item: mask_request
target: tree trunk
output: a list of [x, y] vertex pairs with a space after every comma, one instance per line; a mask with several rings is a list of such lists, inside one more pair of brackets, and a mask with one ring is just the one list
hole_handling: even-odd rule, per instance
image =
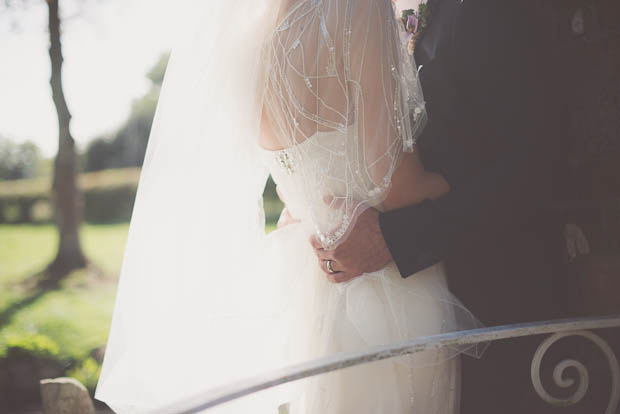
[[55, 160], [52, 193], [52, 198], [54, 202], [56, 221], [59, 233], [59, 246], [56, 258], [48, 267], [53, 279], [60, 279], [74, 269], [85, 267], [87, 262], [80, 245], [79, 232], [82, 210], [82, 198], [77, 186], [77, 159], [75, 149], [75, 142], [70, 132], [70, 126], [71, 116], [64, 96], [61, 73], [63, 60], [60, 35], [59, 0], [46, 0], [49, 11], [49, 20], [51, 72], [50, 84], [52, 89], [53, 100], [57, 112], [59, 124], [59, 133], [58, 152]]

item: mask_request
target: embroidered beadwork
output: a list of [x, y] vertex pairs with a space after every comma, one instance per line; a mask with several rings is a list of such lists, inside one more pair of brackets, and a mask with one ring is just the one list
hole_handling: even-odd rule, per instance
[[[278, 168], [288, 174], [299, 176], [305, 192], [305, 206], [324, 246], [334, 245], [344, 236], [356, 216], [368, 205], [376, 205], [390, 187], [392, 175], [400, 152], [413, 150], [424, 113], [423, 101], [415, 70], [399, 35], [403, 29], [392, 3], [355, 0], [297, 0], [264, 44], [266, 65], [269, 69], [265, 75], [265, 103], [273, 119], [277, 137], [286, 149], [274, 155]], [[372, 125], [356, 120], [372, 117], [369, 111], [386, 111], [379, 117], [381, 125]], [[310, 140], [316, 134], [327, 137], [306, 145], [297, 145]], [[325, 208], [325, 196], [335, 197], [338, 201]], [[365, 69], [379, 60], [380, 64], [371, 73]], [[329, 194], [314, 192], [319, 188], [329, 188]], [[371, 93], [368, 87], [380, 89]], [[317, 164], [317, 156], [325, 161]]]
[[294, 173], [295, 169], [295, 163], [292, 154], [289, 153], [289, 150], [283, 149], [285, 150], [278, 151], [275, 157], [278, 163], [282, 169], [286, 171], [289, 175]]

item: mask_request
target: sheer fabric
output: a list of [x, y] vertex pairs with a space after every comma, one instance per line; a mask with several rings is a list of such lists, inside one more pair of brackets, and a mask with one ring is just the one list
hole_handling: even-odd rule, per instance
[[[284, 163], [311, 164], [314, 168], [303, 168], [306, 204], [312, 207], [312, 218], [316, 231], [325, 247], [334, 247], [342, 240], [356, 218], [365, 208], [379, 204], [389, 192], [392, 174], [403, 151], [413, 151], [415, 142], [424, 125], [426, 115], [422, 93], [414, 64], [400, 40], [401, 25], [395, 17], [395, 11], [390, 1], [366, 0], [311, 0], [293, 2], [266, 41], [264, 52], [266, 115], [270, 122], [272, 134], [282, 148], [289, 148]], [[328, 165], [319, 165], [316, 158], [308, 154], [317, 146], [329, 155]], [[336, 193], [324, 192], [336, 182], [343, 191]], [[326, 134], [332, 138], [318, 142], [313, 137]], [[321, 208], [326, 201], [332, 207], [327, 210]], [[306, 146], [296, 146], [306, 141]]]
[[[340, 243], [363, 208], [381, 205], [402, 152], [411, 150], [426, 116], [415, 70], [400, 39], [390, 0], [297, 0], [283, 8], [284, 0], [194, 0], [187, 7], [187, 32], [172, 53], [153, 125], [129, 231], [108, 344], [95, 397], [108, 403], [118, 413], [153, 413], [162, 407], [183, 406], [184, 399], [225, 383], [326, 354], [430, 334], [478, 326], [474, 317], [447, 291], [441, 270], [431, 269], [428, 277], [401, 279], [394, 266], [342, 285], [329, 284], [319, 270], [307, 239], [311, 232], [318, 232], [327, 247]], [[329, 413], [326, 407], [353, 404], [351, 375], [343, 373], [284, 387], [239, 402], [245, 409], [222, 408], [214, 412], [273, 413], [278, 404], [301, 399], [297, 413]], [[410, 410], [409, 394], [399, 391], [413, 383], [396, 381], [415, 367], [439, 365], [463, 352], [477, 354], [477, 349], [452, 349], [429, 355], [395, 360], [382, 365], [384, 384], [382, 398], [389, 405], [369, 406], [369, 412], [389, 412], [391, 403]], [[302, 223], [265, 236], [261, 194], [270, 171], [286, 188], [287, 196], [303, 218]], [[267, 152], [258, 145], [262, 112], [266, 113], [282, 151]], [[330, 384], [341, 384], [326, 394], [319, 392]]]
[[[402, 278], [393, 262], [378, 271], [365, 274], [346, 283], [334, 284], [327, 281], [307, 240], [313, 229], [312, 213], [331, 208], [327, 205], [308, 206], [303, 181], [317, 165], [323, 165], [331, 172], [329, 146], [338, 139], [339, 131], [321, 133], [296, 145], [315, 163], [311, 165], [287, 163], [289, 148], [278, 151], [264, 151], [265, 164], [287, 202], [287, 209], [301, 221], [273, 232], [267, 237], [273, 256], [264, 256], [265, 271], [278, 275], [283, 294], [282, 331], [286, 333], [283, 355], [290, 364], [322, 357], [338, 352], [361, 350], [369, 346], [390, 344], [425, 336], [481, 327], [477, 320], [448, 289], [443, 267], [439, 263], [408, 278]], [[424, 352], [333, 372], [290, 385], [283, 401], [290, 402], [291, 414], [387, 413], [417, 413], [458, 414], [460, 382], [458, 374], [460, 353], [480, 356], [485, 347], [464, 346]], [[346, 187], [342, 182], [330, 181], [313, 191], [341, 194]], [[279, 263], [268, 271], [269, 263]], [[252, 275], [262, 277], [258, 269]]]
[[[117, 413], [151, 413], [184, 397], [277, 366], [279, 361], [272, 351], [277, 335], [268, 332], [279, 292], [271, 272], [260, 278], [250, 277], [254, 262], [263, 248], [265, 223], [262, 205], [262, 195], [268, 174], [261, 162], [257, 143], [262, 99], [262, 83], [259, 79], [260, 51], [266, 35], [274, 26], [280, 0], [192, 0], [181, 3], [170, 2], [170, 7], [184, 7], [185, 23], [171, 54], [149, 139], [126, 244], [110, 332], [95, 398], [105, 401]], [[252, 352], [248, 352], [247, 343], [252, 343]]]

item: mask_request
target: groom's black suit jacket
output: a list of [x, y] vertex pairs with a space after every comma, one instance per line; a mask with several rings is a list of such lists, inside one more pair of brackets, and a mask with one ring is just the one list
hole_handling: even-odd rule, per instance
[[[555, 318], [563, 315], [556, 296], [561, 293], [564, 253], [561, 228], [546, 211], [553, 198], [554, 181], [561, 167], [555, 155], [559, 140], [558, 104], [550, 42], [545, 21], [539, 11], [539, 0], [434, 0], [430, 23], [416, 45], [415, 56], [427, 105], [429, 121], [418, 142], [421, 158], [427, 170], [441, 173], [452, 187], [450, 193], [439, 199], [380, 214], [379, 220], [384, 237], [402, 276], [407, 277], [439, 261], [444, 261], [451, 290], [487, 326]], [[529, 377], [529, 364], [539, 339], [534, 342], [526, 340], [491, 344], [482, 360], [463, 358], [462, 414], [478, 413], [549, 412], [534, 394]]]

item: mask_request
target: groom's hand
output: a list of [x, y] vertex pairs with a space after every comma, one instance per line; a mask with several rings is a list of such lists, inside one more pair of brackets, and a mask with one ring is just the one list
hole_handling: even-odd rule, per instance
[[[326, 273], [328, 280], [337, 283], [345, 282], [363, 274], [379, 270], [389, 263], [392, 259], [381, 231], [378, 220], [379, 212], [373, 208], [369, 208], [360, 215], [346, 240], [333, 250], [324, 250], [319, 240], [313, 235], [310, 240], [322, 270]], [[327, 260], [332, 260], [332, 269], [337, 273], [330, 273], [327, 267]]]

